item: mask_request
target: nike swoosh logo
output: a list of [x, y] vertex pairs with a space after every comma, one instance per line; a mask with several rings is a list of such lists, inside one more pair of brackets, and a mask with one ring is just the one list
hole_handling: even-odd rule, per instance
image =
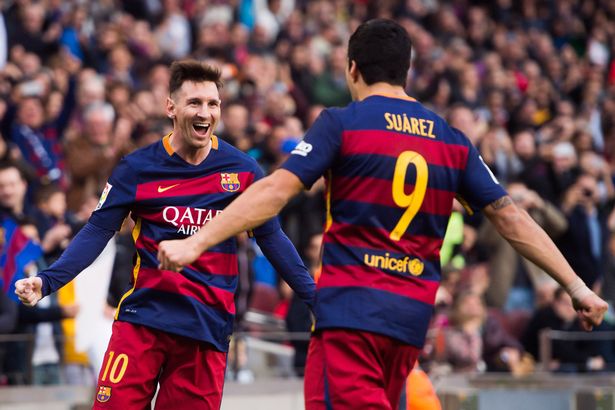
[[180, 185], [181, 184], [175, 184], [173, 185], [165, 187], [159, 186], [158, 185], [157, 191], [158, 193], [162, 193]]

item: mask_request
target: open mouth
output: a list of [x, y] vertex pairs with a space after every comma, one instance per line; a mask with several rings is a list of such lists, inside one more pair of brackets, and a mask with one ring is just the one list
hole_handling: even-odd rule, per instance
[[202, 123], [194, 123], [193, 126], [193, 128], [197, 134], [197, 135], [201, 136], [205, 136], [207, 133], [210, 127], [210, 124]]

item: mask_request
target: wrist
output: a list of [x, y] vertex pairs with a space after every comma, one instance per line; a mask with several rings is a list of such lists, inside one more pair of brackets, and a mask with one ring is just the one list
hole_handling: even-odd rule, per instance
[[207, 242], [207, 238], [202, 236], [197, 233], [191, 237], [193, 244], [194, 249], [196, 250], [198, 254], [200, 254], [204, 252], [208, 249], [209, 245]]
[[40, 281], [40, 286], [41, 298], [43, 298], [51, 293], [50, 285], [45, 275], [41, 275], [40, 271], [35, 277], [34, 275], [34, 279]]
[[581, 301], [590, 295], [594, 293], [591, 289], [586, 286], [582, 279], [577, 276], [573, 281], [566, 285], [566, 290], [571, 297], [573, 301]]

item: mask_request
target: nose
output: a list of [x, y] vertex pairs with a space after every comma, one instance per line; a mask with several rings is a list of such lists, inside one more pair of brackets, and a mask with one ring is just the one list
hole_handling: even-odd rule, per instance
[[200, 107], [200, 108], [197, 113], [197, 116], [201, 119], [207, 120], [208, 119], [211, 117], [211, 111], [207, 104], [202, 104]]

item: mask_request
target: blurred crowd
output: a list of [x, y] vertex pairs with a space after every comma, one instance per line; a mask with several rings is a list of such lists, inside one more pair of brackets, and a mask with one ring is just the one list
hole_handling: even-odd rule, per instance
[[[465, 133], [479, 149], [483, 158], [517, 204], [528, 211], [557, 244], [577, 273], [608, 301], [615, 301], [615, 188], [613, 182], [615, 159], [615, 0], [379, 0], [10, 0], [2, 2], [0, 20], [0, 201], [4, 219], [13, 221], [17, 228], [3, 227], [3, 256], [12, 242], [7, 233], [17, 231], [41, 249], [22, 267], [26, 276], [53, 262], [92, 212], [112, 168], [125, 153], [158, 140], [172, 129], [164, 110], [168, 89], [169, 63], [187, 56], [221, 66], [224, 78], [222, 120], [216, 134], [256, 159], [267, 173], [275, 169], [287, 156], [324, 107], [345, 105], [351, 99], [345, 84], [346, 40], [360, 22], [376, 17], [392, 18], [406, 27], [414, 43], [413, 60], [406, 91]], [[478, 214], [468, 214], [460, 204], [452, 217], [442, 253], [443, 276], [434, 320], [421, 365], [431, 373], [504, 371], [519, 375], [535, 371], [540, 358], [540, 330], [579, 330], [569, 299], [544, 272], [518, 256]], [[26, 350], [21, 342], [0, 342], [3, 355], [0, 384], [84, 382], [79, 371], [89, 364], [69, 341], [75, 330], [66, 321], [79, 313], [72, 288], [32, 310], [20, 306], [11, 298], [10, 279], [4, 264], [3, 289], [0, 293], [0, 335], [29, 334], [34, 347]], [[238, 329], [251, 329], [242, 319], [248, 308], [272, 313], [293, 332], [309, 331], [310, 315], [294, 298], [251, 240], [241, 237], [239, 262], [243, 276], [237, 296]], [[289, 204], [281, 216], [284, 228], [314, 274], [318, 273], [318, 252], [324, 218], [323, 184], [319, 184]], [[615, 342], [554, 340], [545, 371], [606, 371], [615, 367]], [[128, 226], [116, 239], [116, 255], [105, 309], [110, 316], [128, 285], [133, 250]], [[306, 344], [296, 340], [295, 372], [301, 376]], [[615, 318], [610, 312], [600, 331], [613, 329]], [[244, 364], [230, 366], [238, 373]]]

